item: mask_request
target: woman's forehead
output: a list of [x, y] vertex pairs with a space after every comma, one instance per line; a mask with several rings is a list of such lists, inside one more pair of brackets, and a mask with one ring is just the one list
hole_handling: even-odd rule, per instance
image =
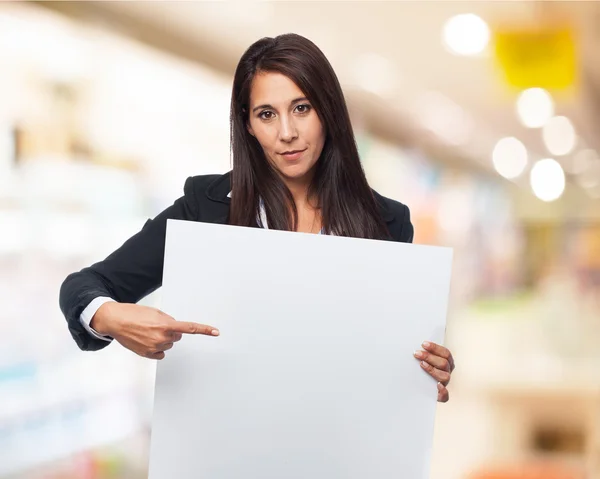
[[273, 106], [280, 105], [288, 105], [294, 101], [305, 96], [301, 89], [288, 77], [278, 72], [260, 72], [254, 78], [251, 86], [250, 95], [250, 101], [251, 105], [269, 104]]

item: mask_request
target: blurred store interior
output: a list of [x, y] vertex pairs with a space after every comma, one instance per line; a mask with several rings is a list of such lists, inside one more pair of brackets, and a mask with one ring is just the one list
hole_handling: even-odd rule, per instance
[[[295, 31], [312, 39], [327, 54], [344, 87], [365, 169], [373, 188], [410, 206], [418, 243], [454, 247], [454, 268], [446, 342], [458, 363], [450, 386], [451, 402], [438, 405], [431, 479], [561, 479], [600, 478], [600, 126], [600, 3], [594, 2], [95, 2], [27, 2], [0, 2], [0, 402], [0, 477], [8, 479], [146, 478], [155, 362], [136, 357], [116, 344], [93, 354], [77, 350], [58, 307], [58, 287], [67, 274], [102, 258], [180, 195], [186, 176], [227, 171], [230, 167], [228, 110], [233, 70], [244, 49], [260, 37]], [[143, 301], [159, 307], [160, 290]]]

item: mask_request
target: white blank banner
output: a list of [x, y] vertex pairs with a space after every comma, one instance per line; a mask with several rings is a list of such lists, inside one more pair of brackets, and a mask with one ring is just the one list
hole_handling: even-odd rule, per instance
[[150, 479], [425, 479], [429, 477], [437, 394], [436, 381], [422, 370], [412, 353], [426, 340], [443, 343], [451, 273], [452, 251], [446, 248], [168, 220], [161, 308], [178, 320], [206, 323], [221, 330], [219, 337], [185, 335], [157, 366], [150, 458]]

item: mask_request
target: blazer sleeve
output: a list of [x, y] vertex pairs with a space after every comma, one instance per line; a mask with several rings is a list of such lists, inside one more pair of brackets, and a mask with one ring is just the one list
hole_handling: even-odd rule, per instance
[[166, 227], [167, 219], [198, 220], [198, 204], [194, 195], [193, 178], [186, 179], [184, 187], [184, 195], [154, 218], [147, 221], [139, 232], [134, 235], [105, 259], [70, 275], [65, 279], [60, 288], [59, 301], [60, 308], [66, 319], [69, 331], [80, 349], [91, 351], [102, 349], [111, 343], [92, 337], [84, 328], [80, 321], [81, 314], [93, 299], [104, 296], [123, 303], [136, 303], [140, 300], [160, 287], [162, 282]]

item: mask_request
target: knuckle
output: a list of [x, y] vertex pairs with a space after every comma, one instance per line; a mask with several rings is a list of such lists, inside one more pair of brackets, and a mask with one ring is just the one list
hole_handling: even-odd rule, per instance
[[445, 371], [449, 371], [450, 369], [450, 365], [449, 361], [444, 359], [441, 363], [441, 369]]
[[196, 328], [196, 332], [199, 334], [209, 334], [209, 332], [211, 328], [205, 325], [198, 325]]
[[169, 324], [163, 324], [159, 327], [159, 331], [161, 335], [166, 337], [167, 336], [171, 333], [171, 328]]

